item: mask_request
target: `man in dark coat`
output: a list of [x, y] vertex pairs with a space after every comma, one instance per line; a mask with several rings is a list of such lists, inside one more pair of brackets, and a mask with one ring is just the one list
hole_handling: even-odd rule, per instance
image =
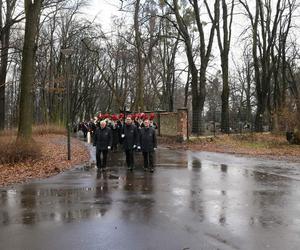
[[144, 162], [144, 169], [146, 172], [149, 168], [150, 173], [154, 171], [154, 151], [156, 147], [157, 149], [157, 141], [156, 137], [155, 130], [154, 128], [150, 126], [150, 122], [147, 118], [144, 122], [144, 126], [140, 131], [140, 142], [141, 150], [143, 154]]
[[128, 169], [132, 171], [134, 166], [134, 151], [139, 143], [139, 139], [137, 127], [134, 125], [130, 116], [129, 116], [126, 118], [125, 125], [123, 125], [121, 137], [123, 144], [124, 149], [126, 157], [126, 162]]
[[[100, 128], [98, 127], [95, 132], [94, 137], [93, 145], [96, 146], [96, 160], [97, 168], [100, 170], [106, 170], [107, 156], [108, 150], [111, 149], [112, 143], [112, 134], [111, 129], [107, 127], [107, 125], [105, 121], [101, 121], [100, 124]], [[101, 158], [101, 153], [102, 155], [102, 161]]]

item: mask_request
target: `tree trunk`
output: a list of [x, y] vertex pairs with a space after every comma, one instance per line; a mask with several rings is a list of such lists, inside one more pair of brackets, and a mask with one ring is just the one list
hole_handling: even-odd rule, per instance
[[279, 120], [278, 116], [279, 116], [277, 112], [273, 112], [272, 115], [271, 120], [272, 118], [272, 132], [274, 133], [278, 133], [279, 131]]
[[198, 135], [203, 133], [204, 123], [202, 116], [202, 112], [203, 112], [206, 93], [206, 73], [211, 54], [214, 37], [215, 30], [218, 22], [219, 22], [219, 0], [215, 0], [214, 5], [214, 16], [212, 16], [212, 13], [206, 0], [204, 0], [204, 3], [208, 12], [210, 20], [212, 23], [210, 30], [208, 39], [207, 46], [205, 40], [206, 40], [202, 20], [201, 22], [200, 16], [201, 16], [199, 11], [200, 9], [198, 5], [198, 0], [193, 0], [193, 10], [194, 8], [196, 22], [200, 38], [200, 58], [201, 64], [199, 72], [200, 73], [199, 78], [199, 107], [200, 117], [198, 127], [199, 131], [197, 133]]
[[300, 96], [299, 96], [296, 102], [297, 110], [297, 121], [296, 128], [294, 132], [295, 139], [295, 143], [300, 145], [300, 98], [299, 98]]
[[229, 88], [228, 69], [228, 61], [227, 61], [223, 63], [222, 64], [222, 73], [223, 86], [221, 98], [222, 100], [222, 104], [221, 123], [221, 128], [222, 132], [227, 133], [229, 133]]
[[[200, 9], [197, 0], [189, 1], [192, 6], [194, 12], [198, 30], [200, 39], [200, 61], [201, 63], [199, 71], [196, 64], [195, 52], [192, 43], [191, 37], [189, 33], [188, 24], [185, 23], [185, 19], [181, 15], [180, 7], [177, 0], [173, 0], [173, 6], [169, 5], [174, 12], [176, 18], [177, 24], [177, 28], [180, 34], [184, 41], [185, 45], [189, 68], [191, 75], [192, 103], [192, 132], [198, 135], [201, 134], [203, 127], [203, 122], [202, 115], [204, 104], [206, 92], [206, 72], [209, 61], [211, 56], [211, 52], [214, 38], [214, 33], [218, 19], [218, 11], [217, 11], [219, 0], [215, 0], [214, 5], [214, 16], [212, 16], [212, 13], [206, 0], [204, 0], [204, 4], [209, 15], [212, 24], [210, 30], [208, 40], [205, 36], [204, 28], [203, 23], [200, 17]], [[187, 98], [188, 84], [187, 82], [185, 90], [185, 103], [187, 103]], [[206, 39], [208, 41], [206, 47]]]
[[205, 123], [202, 116], [202, 113], [204, 109], [204, 105], [206, 96], [206, 73], [207, 65], [203, 66], [201, 66], [200, 71], [199, 83], [200, 87], [199, 96], [199, 112], [200, 112], [198, 129], [198, 135], [202, 134], [204, 133], [204, 129]]
[[[218, 25], [216, 26], [217, 32], [218, 44], [221, 57], [222, 78], [223, 82], [223, 86], [221, 98], [222, 100], [221, 127], [221, 131], [225, 133], [229, 133], [229, 75], [228, 71], [229, 57], [229, 53], [231, 37], [231, 29], [233, 17], [234, 0], [231, 3], [231, 11], [229, 16], [228, 12], [226, 0], [222, 0], [222, 16], [223, 26], [222, 24], [223, 29], [222, 36], [221, 34], [219, 17], [219, 13], [216, 14]], [[219, 2], [217, 4], [218, 8], [214, 10], [220, 12]], [[228, 16], [230, 19], [228, 23]]]
[[202, 110], [200, 108], [200, 103], [199, 99], [192, 98], [192, 133], [198, 135], [200, 134], [201, 127], [200, 129], [201, 123], [200, 125], [202, 118]]
[[3, 130], [5, 126], [5, 88], [7, 71], [8, 57], [9, 37], [10, 32], [10, 28], [6, 28], [8, 29], [2, 33], [1, 38], [1, 43], [2, 47], [1, 52], [1, 56], [0, 75], [0, 130]]
[[32, 92], [35, 72], [34, 68], [35, 62], [36, 40], [37, 40], [38, 30], [41, 7], [42, 0], [35, 0], [33, 3], [32, 0], [25, 0], [24, 4], [25, 6], [25, 15], [26, 19], [25, 26], [25, 33], [22, 57], [21, 79], [20, 86], [21, 89], [20, 94], [19, 122], [18, 131], [18, 139], [30, 141], [32, 137], [32, 131], [33, 109]]
[[137, 73], [136, 86], [136, 94], [135, 107], [135, 111], [139, 111], [144, 110], [144, 67], [145, 63], [143, 58], [142, 51], [141, 36], [139, 28], [139, 18], [138, 20], [140, 5], [140, 0], [137, 0], [135, 4], [134, 23], [135, 37], [137, 62], [137, 70], [136, 75]]
[[186, 42], [187, 58], [188, 56], [189, 66], [189, 70], [191, 73], [191, 79], [192, 99], [192, 133], [196, 134], [198, 135], [200, 131], [199, 132], [200, 127], [199, 123], [201, 114], [199, 114], [200, 112], [200, 103], [198, 87], [198, 71], [194, 62], [191, 45], [190, 43]]
[[250, 64], [251, 63], [247, 62], [247, 70], [246, 81], [247, 86], [246, 91], [246, 102], [247, 122], [251, 122], [252, 124], [252, 118], [251, 101], [251, 79]]
[[[4, 1], [0, 0], [0, 37], [1, 49], [0, 70], [0, 130], [3, 130], [5, 126], [5, 88], [7, 71], [8, 59], [9, 41], [10, 33], [12, 22], [12, 10], [15, 6], [15, 2], [11, 2], [10, 4], [6, 3], [6, 11], [5, 18], [2, 16], [4, 12], [3, 9], [3, 2]], [[3, 25], [3, 19], [5, 19], [5, 23]]]
[[263, 132], [263, 119], [266, 107], [266, 101], [265, 97], [259, 97], [258, 95], [257, 106], [257, 110], [255, 120], [255, 131], [258, 132]]
[[184, 107], [187, 107], [188, 105], [189, 87], [190, 85], [190, 70], [188, 70], [187, 81], [186, 79], [185, 90], [184, 105]]

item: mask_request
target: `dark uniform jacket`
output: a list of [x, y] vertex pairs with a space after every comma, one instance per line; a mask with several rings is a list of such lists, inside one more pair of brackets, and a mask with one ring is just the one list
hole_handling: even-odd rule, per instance
[[97, 150], [107, 150], [108, 148], [108, 146], [112, 146], [112, 133], [111, 129], [107, 127], [103, 128], [103, 129], [98, 127], [95, 132], [94, 137], [94, 141], [93, 143]]
[[133, 149], [133, 146], [136, 145], [136, 147], [139, 143], [139, 140], [138, 131], [136, 126], [132, 124], [130, 125], [125, 124], [123, 125], [122, 134], [125, 134], [125, 136], [123, 139], [123, 144], [124, 150], [129, 150]]
[[140, 133], [140, 144], [142, 152], [150, 152], [155, 150], [153, 149], [157, 147], [157, 141], [155, 131], [155, 129], [151, 127], [147, 128], [143, 127], [145, 128], [141, 128]]
[[110, 124], [108, 127], [111, 129], [112, 133], [112, 143], [113, 145], [117, 145], [119, 142], [119, 131], [118, 124]]

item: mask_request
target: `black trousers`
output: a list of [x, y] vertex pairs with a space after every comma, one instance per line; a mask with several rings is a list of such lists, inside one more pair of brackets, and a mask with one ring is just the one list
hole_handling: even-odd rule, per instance
[[[96, 160], [97, 168], [105, 168], [106, 166], [107, 160], [107, 156], [108, 150], [106, 149], [104, 150], [96, 149]], [[102, 155], [102, 160], [101, 157], [101, 153]]]
[[133, 167], [134, 165], [134, 153], [133, 149], [129, 150], [125, 150], [126, 160], [127, 167]]
[[144, 168], [154, 168], [154, 152], [152, 151], [148, 152], [143, 152], [144, 164]]

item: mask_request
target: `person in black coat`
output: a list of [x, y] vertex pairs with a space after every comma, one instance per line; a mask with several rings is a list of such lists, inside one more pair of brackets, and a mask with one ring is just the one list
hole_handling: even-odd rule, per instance
[[112, 148], [111, 148], [113, 152], [116, 152], [117, 151], [117, 147], [119, 142], [119, 131], [118, 124], [116, 122], [112, 121], [110, 124], [110, 127], [112, 131]]
[[117, 121], [118, 137], [118, 142], [119, 144], [123, 144], [123, 138], [121, 136], [123, 132], [124, 121], [121, 119]]
[[129, 115], [126, 119], [125, 124], [123, 125], [121, 137], [126, 157], [126, 163], [129, 170], [133, 170], [134, 164], [134, 151], [139, 143], [138, 141], [139, 139], [137, 127], [134, 125], [130, 116]]
[[144, 169], [146, 172], [149, 168], [150, 172], [154, 172], [154, 152], [156, 147], [157, 149], [157, 141], [156, 137], [155, 130], [154, 128], [150, 126], [150, 122], [147, 118], [144, 122], [144, 126], [140, 131], [140, 145], [144, 160]]
[[[106, 170], [107, 156], [108, 150], [111, 149], [112, 143], [112, 134], [111, 129], [107, 127], [107, 125], [105, 121], [101, 121], [100, 124], [100, 128], [98, 127], [95, 132], [94, 137], [93, 145], [96, 146], [96, 160], [97, 168], [102, 170]], [[102, 161], [101, 158], [101, 153], [102, 155]]]
[[80, 123], [79, 128], [83, 133], [85, 140], [87, 138], [88, 126], [89, 125], [85, 122], [81, 122], [83, 123]]

